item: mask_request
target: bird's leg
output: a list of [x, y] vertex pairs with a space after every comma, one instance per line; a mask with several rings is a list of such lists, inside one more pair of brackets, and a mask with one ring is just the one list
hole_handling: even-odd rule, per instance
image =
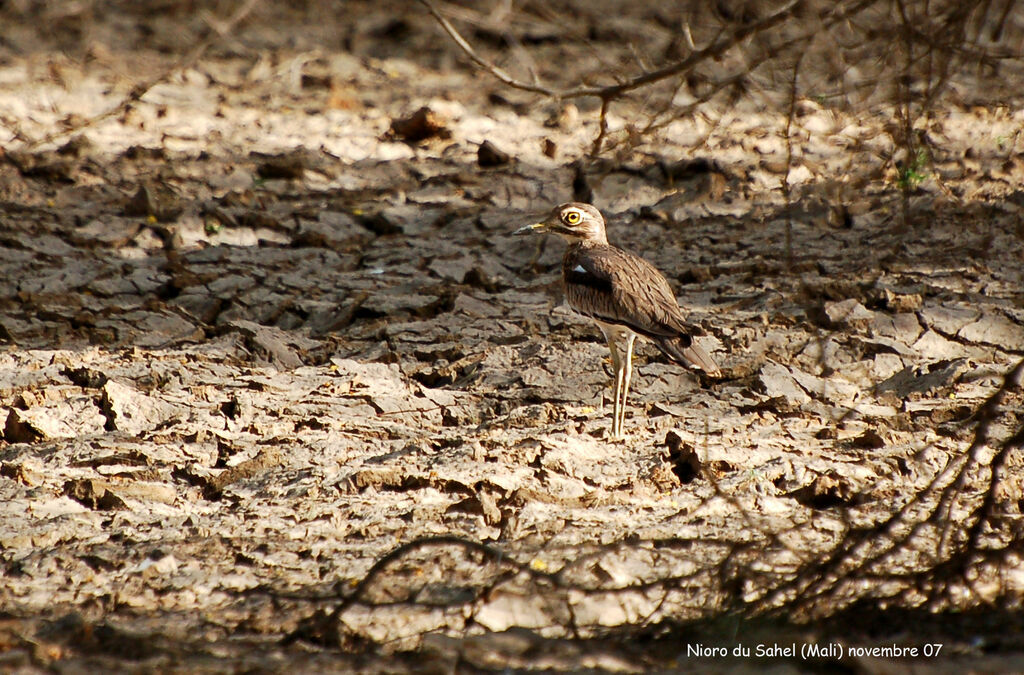
[[617, 440], [623, 438], [622, 427], [622, 412], [623, 408], [622, 399], [622, 395], [625, 376], [624, 364], [620, 361], [616, 373], [615, 396], [615, 403], [613, 411], [612, 438]]
[[625, 358], [623, 380], [620, 409], [619, 413], [620, 417], [618, 425], [620, 434], [624, 435], [623, 432], [626, 405], [632, 370], [632, 355], [634, 343], [636, 338], [636, 334], [630, 333], [627, 338], [625, 349]]
[[620, 393], [623, 380], [622, 365], [614, 335], [605, 334], [610, 351], [614, 375], [613, 414], [611, 437], [618, 438], [620, 433], [619, 422], [619, 411]]

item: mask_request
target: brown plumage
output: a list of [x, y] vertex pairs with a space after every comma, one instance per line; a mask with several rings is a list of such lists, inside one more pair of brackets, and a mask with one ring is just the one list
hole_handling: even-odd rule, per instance
[[[568, 241], [569, 246], [563, 259], [563, 277], [568, 302], [574, 310], [593, 319], [606, 336], [616, 373], [612, 436], [621, 436], [631, 371], [632, 346], [638, 335], [651, 341], [672, 360], [699, 368], [715, 376], [721, 373], [713, 358], [694, 341], [666, 278], [646, 260], [608, 243], [603, 216], [590, 204], [568, 203], [556, 207], [545, 221], [521, 229], [516, 232], [548, 231], [558, 234]], [[618, 354], [621, 347], [624, 352], [624, 359]]]

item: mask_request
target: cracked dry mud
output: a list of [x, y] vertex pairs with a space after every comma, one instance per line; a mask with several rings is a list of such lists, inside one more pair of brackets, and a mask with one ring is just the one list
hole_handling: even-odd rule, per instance
[[[1024, 354], [1024, 159], [994, 141], [1020, 131], [1022, 113], [970, 105], [941, 113], [942, 155], [910, 202], [917, 222], [902, 227], [892, 176], [851, 173], [849, 166], [874, 166], [887, 141], [877, 135], [853, 146], [844, 116], [809, 101], [797, 122], [803, 150], [789, 176], [794, 192], [789, 206], [778, 189], [787, 148], [776, 132], [783, 121], [748, 106], [710, 130], [701, 119], [681, 123], [625, 161], [586, 164], [583, 172], [615, 243], [641, 253], [664, 271], [725, 375], [705, 382], [640, 345], [623, 443], [608, 442], [610, 398], [607, 352], [596, 329], [564, 306], [558, 276], [561, 241], [510, 237], [510, 231], [572, 196], [576, 165], [597, 131], [595, 109], [567, 110], [512, 92], [464, 66], [425, 14], [392, 25], [382, 12], [350, 10], [310, 29], [308, 15], [267, 8], [243, 31], [246, 47], [225, 45], [151, 91], [126, 113], [36, 151], [21, 152], [17, 135], [0, 128], [0, 426], [0, 641], [9, 663], [30, 668], [146, 667], [217, 670], [226, 664], [336, 666], [350, 657], [278, 643], [313, 614], [358, 582], [380, 556], [417, 537], [454, 535], [493, 544], [517, 561], [600, 587], [684, 574], [722, 556], [721, 542], [746, 541], [801, 521], [816, 524], [799, 545], [809, 553], [834, 546], [841, 517], [867, 523], [925, 484], [972, 440], [965, 422]], [[516, 664], [636, 670], [635, 653], [544, 642], [564, 635], [565, 609], [515, 583], [476, 606], [472, 619], [436, 607], [487, 567], [425, 554], [366, 592], [377, 601], [406, 597], [402, 579], [440, 600], [395, 609], [354, 606], [341, 617], [346, 637], [486, 666], [495, 653]], [[188, 31], [189, 16], [132, 17], [130, 35], [153, 23], [152, 41], [121, 52], [108, 17], [93, 17], [89, 60], [28, 48], [22, 23], [0, 67], [0, 108], [31, 138], [115, 106], [132, 84], [169, 64], [167, 30]], [[671, 594], [591, 595], [573, 605], [584, 637], [618, 625], [703, 616], [711, 587], [696, 584]], [[599, 548], [626, 542], [692, 542], [676, 555], [652, 546]], [[1010, 478], [1003, 505], [1020, 513], [1020, 473]], [[484, 644], [481, 631], [535, 630]], [[345, 50], [330, 30], [354, 21]], [[836, 222], [838, 175], [850, 179]], [[1024, 593], [1024, 573], [1002, 581]], [[629, 120], [627, 106], [611, 117], [613, 127]]]

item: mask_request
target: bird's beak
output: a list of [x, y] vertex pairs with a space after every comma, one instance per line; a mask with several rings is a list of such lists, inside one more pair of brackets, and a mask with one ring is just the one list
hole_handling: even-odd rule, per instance
[[532, 224], [522, 227], [516, 230], [511, 234], [516, 235], [524, 235], [536, 231], [545, 229], [545, 224], [541, 222]]

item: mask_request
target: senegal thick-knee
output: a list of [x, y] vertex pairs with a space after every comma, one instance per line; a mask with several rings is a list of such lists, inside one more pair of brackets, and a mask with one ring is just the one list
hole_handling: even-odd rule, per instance
[[590, 204], [566, 203], [556, 207], [544, 221], [521, 228], [514, 233], [549, 232], [560, 235], [569, 245], [564, 256], [562, 270], [567, 301], [574, 310], [594, 320], [608, 343], [614, 372], [614, 393], [612, 438], [621, 438], [631, 374], [633, 345], [638, 336], [648, 339], [671, 359], [682, 364], [699, 368], [713, 376], [721, 374], [713, 358], [696, 342], [668, 282], [658, 269], [639, 256], [608, 243], [604, 217]]

